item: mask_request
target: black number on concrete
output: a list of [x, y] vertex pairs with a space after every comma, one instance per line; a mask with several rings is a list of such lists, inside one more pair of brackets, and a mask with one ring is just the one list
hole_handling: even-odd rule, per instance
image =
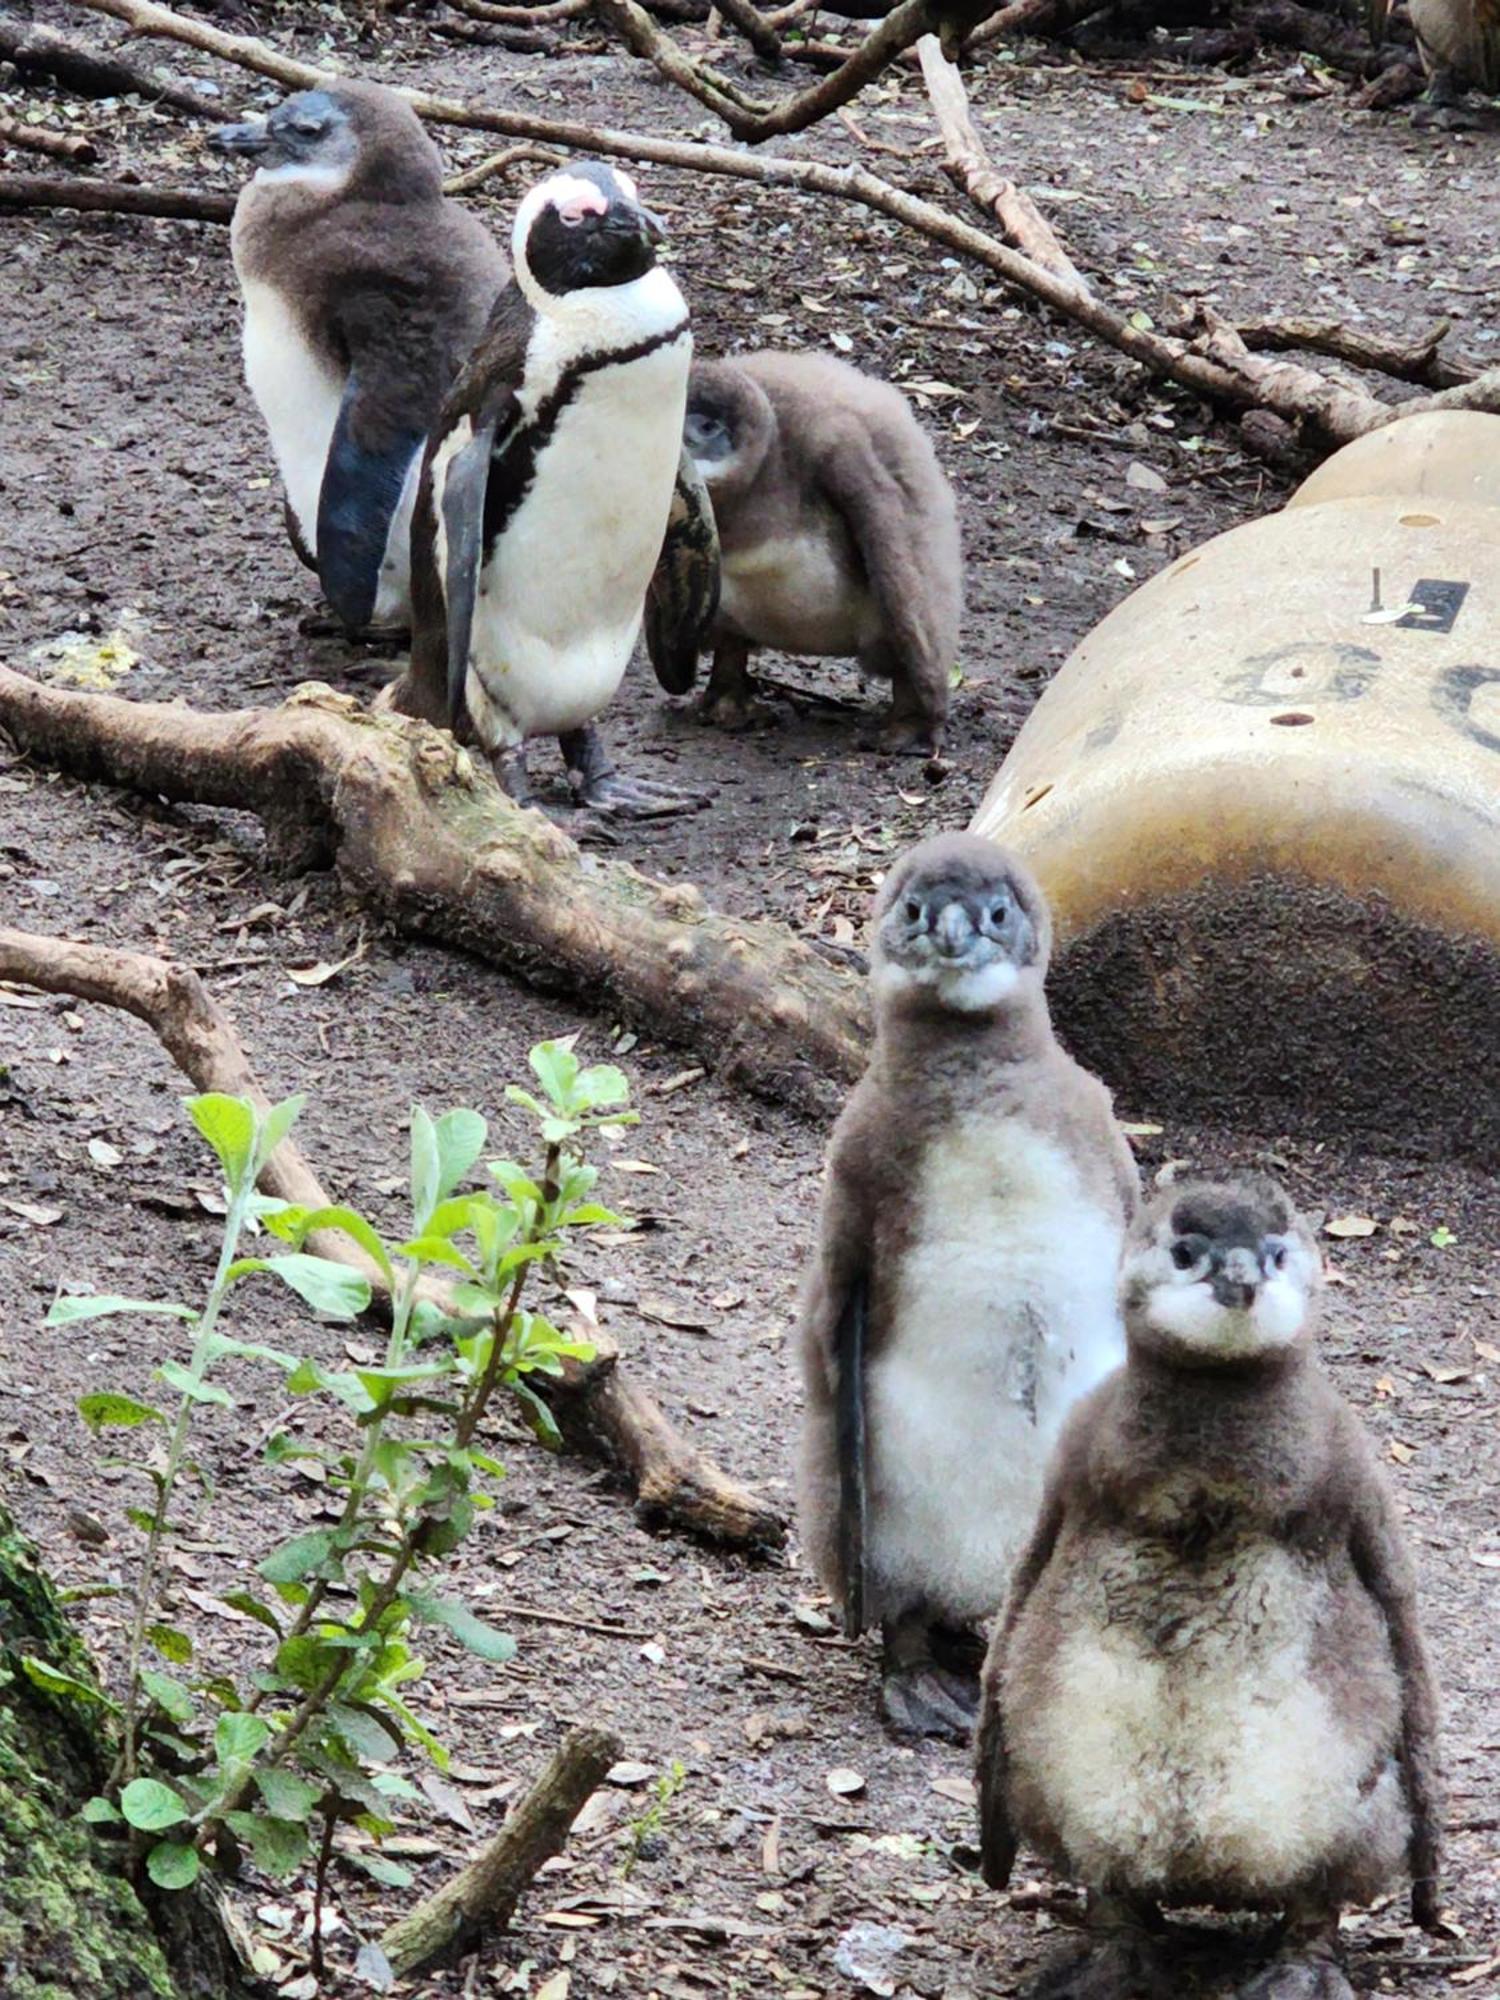
[[1442, 634], [1451, 632], [1470, 589], [1470, 584], [1465, 581], [1421, 579], [1413, 586], [1406, 601], [1415, 607], [1395, 622], [1396, 628]]

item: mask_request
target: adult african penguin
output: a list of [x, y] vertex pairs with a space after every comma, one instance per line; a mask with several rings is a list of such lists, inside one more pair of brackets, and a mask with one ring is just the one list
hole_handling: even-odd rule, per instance
[[[870, 675], [891, 684], [891, 703], [880, 741], [888, 749], [931, 755], [942, 743], [961, 615], [961, 554], [955, 495], [904, 394], [831, 355], [767, 351], [694, 364], [690, 380], [685, 435], [689, 453], [707, 489], [720, 542], [721, 594], [711, 633], [714, 661], [703, 704], [705, 718], [733, 728], [752, 719], [756, 689], [747, 668], [752, 649], [767, 645], [791, 654], [854, 656]], [[675, 656], [648, 624], [648, 644], [658, 679], [673, 693], [687, 691], [696, 672], [696, 655]]]
[[346, 627], [405, 626], [410, 620], [410, 523], [425, 440], [455, 373], [482, 331], [509, 270], [502, 251], [477, 217], [442, 194], [442, 160], [407, 101], [390, 89], [355, 80], [289, 97], [264, 118], [220, 129], [209, 143], [257, 164], [236, 205], [230, 244], [244, 303], [244, 374], [266, 424], [285, 492], [287, 525], [299, 556], [317, 570], [327, 601]]
[[985, 1666], [978, 1764], [985, 1879], [1003, 1887], [1021, 1839], [1088, 1889], [1089, 1948], [1048, 1987], [1063, 2000], [1111, 2000], [1128, 1991], [1173, 2000], [1183, 1989], [1160, 1904], [1284, 1911], [1279, 1955], [1239, 1990], [1241, 2000], [1353, 2000], [1338, 1960], [1339, 1914], [1409, 1877], [1416, 1920], [1431, 1927], [1440, 1912], [1437, 1702], [1418, 1621], [1414, 1573], [1394, 1500], [1362, 1425], [1319, 1367], [1313, 1340], [1322, 1263], [1310, 1229], [1274, 1181], [1248, 1174], [1220, 1182], [1174, 1182], [1136, 1221], [1122, 1265], [1128, 1362], [1072, 1413], [1049, 1470], [1046, 1495]]
[[[693, 482], [680, 479], [683, 419], [692, 342], [685, 299], [655, 254], [663, 230], [624, 172], [583, 160], [563, 167], [529, 191], [519, 207], [512, 235], [513, 278], [444, 407], [428, 448], [413, 527], [413, 651], [409, 675], [391, 694], [394, 706], [471, 732], [490, 757], [504, 790], [521, 803], [531, 800], [525, 748], [536, 735], [557, 736], [578, 800], [603, 812], [654, 816], [703, 802], [617, 774], [593, 723], [620, 686], [642, 622], [645, 599], [672, 521], [678, 538]], [[699, 619], [713, 610], [712, 532], [702, 541], [704, 581], [700, 594], [675, 595]]]
[[871, 980], [876, 1032], [870, 1063], [836, 1123], [798, 1335], [806, 1395], [799, 1482], [802, 1544], [853, 1633], [879, 1623], [884, 1647], [882, 1710], [898, 1731], [963, 1738], [978, 1704], [979, 1624], [999, 1608], [1039, 1504], [1046, 1460], [1068, 1409], [1123, 1358], [1116, 1286], [1124, 1224], [1136, 1201], [1137, 1169], [1103, 1086], [1076, 1065], [1053, 1038], [1044, 992], [1051, 922], [1039, 887], [1017, 858], [986, 840], [956, 833], [925, 841], [894, 862], [877, 898]]

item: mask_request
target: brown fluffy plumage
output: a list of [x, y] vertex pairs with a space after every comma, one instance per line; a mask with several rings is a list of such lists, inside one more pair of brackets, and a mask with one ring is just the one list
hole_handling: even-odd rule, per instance
[[[887, 1642], [886, 1714], [897, 1726], [959, 1734], [952, 1681], [933, 1681], [935, 1632], [967, 1629], [996, 1608], [1040, 1497], [1044, 1459], [1067, 1405], [1120, 1358], [1115, 1282], [1123, 1224], [1135, 1201], [1137, 1172], [1102, 1085], [1079, 1068], [1054, 1040], [1043, 991], [1051, 927], [1037, 883], [1012, 855], [972, 835], [926, 840], [893, 865], [878, 898], [872, 979], [877, 1037], [869, 1066], [832, 1133], [818, 1233], [797, 1335], [807, 1395], [799, 1477], [804, 1552], [853, 1625], [881, 1622]], [[860, 1577], [850, 1575], [850, 1448], [840, 1440], [851, 1300], [866, 1300], [861, 1381], [867, 1516]]]
[[1309, 1985], [1305, 1959], [1275, 1967], [1257, 1987], [1262, 1996], [1348, 1992], [1331, 1958], [1340, 1905], [1369, 1901], [1406, 1868], [1421, 1921], [1437, 1913], [1438, 1803], [1436, 1701], [1417, 1620], [1412, 1569], [1391, 1496], [1361, 1426], [1320, 1369], [1311, 1340], [1319, 1257], [1308, 1231], [1274, 1183], [1173, 1186], [1139, 1217], [1125, 1256], [1123, 1290], [1129, 1361], [1071, 1414], [1048, 1476], [1045, 1500], [986, 1662], [978, 1756], [985, 1878], [1001, 1887], [1022, 1838], [1102, 1900], [1141, 1919], [1153, 1903], [1286, 1908], [1298, 1951], [1323, 1954]]
[[709, 488], [720, 541], [722, 582], [708, 710], [731, 722], [744, 715], [754, 688], [746, 672], [750, 650], [766, 644], [794, 654], [855, 656], [866, 672], [893, 683], [886, 737], [894, 747], [930, 750], [942, 739], [961, 613], [961, 561], [955, 500], [928, 439], [900, 391], [826, 354], [762, 352], [695, 365], [689, 389], [688, 445]]

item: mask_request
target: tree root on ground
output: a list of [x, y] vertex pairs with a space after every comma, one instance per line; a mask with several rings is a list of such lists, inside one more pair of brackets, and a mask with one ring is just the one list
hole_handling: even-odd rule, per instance
[[[565, 1363], [562, 1378], [534, 1378], [571, 1449], [625, 1470], [635, 1483], [642, 1513], [731, 1544], [765, 1546], [784, 1539], [785, 1523], [774, 1506], [723, 1473], [677, 1431], [647, 1392], [632, 1380], [609, 1341], [598, 1337], [593, 1361]], [[0, 928], [0, 978], [122, 1009], [148, 1024], [172, 1059], [198, 1089], [249, 1098], [263, 1112], [270, 1106], [232, 1022], [191, 968], [145, 955]], [[260, 1177], [263, 1191], [298, 1205], [325, 1209], [330, 1199], [303, 1153], [289, 1141], [282, 1141]], [[349, 1237], [330, 1230], [309, 1239], [316, 1253], [359, 1270], [382, 1297], [386, 1288], [378, 1268]], [[442, 1286], [432, 1292], [441, 1305]]]

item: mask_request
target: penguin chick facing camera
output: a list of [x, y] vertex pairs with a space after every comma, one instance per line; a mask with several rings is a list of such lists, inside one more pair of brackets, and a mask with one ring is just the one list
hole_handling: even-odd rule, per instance
[[244, 299], [243, 349], [245, 378], [265, 422], [284, 489], [288, 531], [299, 557], [317, 571], [327, 602], [350, 632], [410, 624], [410, 524], [426, 436], [452, 380], [483, 328], [509, 270], [502, 251], [476, 216], [442, 194], [442, 160], [409, 104], [393, 90], [355, 80], [285, 99], [265, 118], [220, 129], [209, 141], [216, 149], [255, 162], [256, 171], [238, 197], [231, 232], [233, 262]]
[[966, 1738], [978, 1703], [979, 1623], [998, 1609], [1037, 1512], [1047, 1457], [1068, 1409], [1123, 1358], [1116, 1283], [1124, 1227], [1137, 1199], [1138, 1172], [1105, 1090], [1055, 1042], [1044, 995], [1051, 922], [1037, 883], [1015, 857], [975, 835], [945, 835], [923, 842], [894, 863], [877, 897], [871, 983], [877, 1032], [870, 1063], [831, 1135], [817, 1237], [797, 1334], [806, 1395], [798, 1486], [803, 1550], [842, 1610], [850, 1634], [879, 1624], [883, 1643], [882, 1712], [897, 1732]]
[[1336, 1954], [1339, 1914], [1410, 1875], [1415, 1919], [1430, 1926], [1438, 1914], [1437, 1704], [1417, 1617], [1412, 1567], [1392, 1497], [1362, 1427], [1321, 1370], [1312, 1341], [1322, 1266], [1311, 1232], [1274, 1182], [1252, 1177], [1172, 1186], [1139, 1217], [1121, 1271], [1128, 1362], [1072, 1414], [1050, 1470], [1042, 1510], [986, 1661], [978, 1759], [984, 1874], [1003, 1887], [1021, 1839], [1087, 1887], [1091, 1949], [1054, 1987], [1060, 1997], [1177, 1993], [1159, 1905], [1281, 1909], [1287, 1921], [1279, 1957], [1239, 1990], [1246, 2000], [1352, 2000]]
[[[892, 685], [883, 747], [931, 755], [942, 743], [961, 615], [961, 559], [956, 500], [927, 437], [900, 391], [828, 355], [764, 352], [694, 365], [689, 386], [685, 443], [709, 494], [720, 544], [720, 601], [712, 631], [713, 665], [704, 700], [705, 718], [735, 728], [753, 718], [755, 685], [747, 669], [752, 649], [766, 645], [794, 655], [856, 657], [865, 672]], [[660, 643], [648, 621], [648, 645], [659, 681], [672, 692], [686, 692], [696, 673], [696, 654], [681, 659]]]
[[620, 686], [641, 626], [646, 593], [663, 550], [690, 540], [698, 555], [676, 569], [678, 580], [698, 574], [702, 595], [679, 587], [670, 616], [699, 621], [711, 611], [716, 583], [711, 524], [701, 520], [690, 470], [683, 471], [682, 429], [692, 342], [683, 294], [655, 254], [664, 232], [626, 172], [580, 160], [555, 172], [527, 192], [511, 235], [515, 274], [444, 407], [428, 445], [413, 526], [413, 651], [408, 677], [391, 692], [394, 706], [478, 739], [505, 791], [520, 804], [532, 801], [526, 747], [537, 736], [556, 736], [579, 803], [605, 813], [652, 817], [706, 802], [617, 774], [594, 724]]

